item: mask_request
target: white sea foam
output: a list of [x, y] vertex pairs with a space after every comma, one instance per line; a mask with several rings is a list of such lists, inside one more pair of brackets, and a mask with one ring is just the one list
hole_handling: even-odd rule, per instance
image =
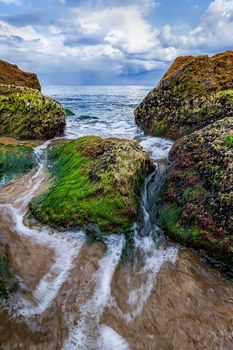
[[33, 239], [37, 244], [51, 249], [54, 253], [54, 262], [48, 271], [39, 282], [33, 293], [33, 303], [23, 298], [16, 307], [16, 314], [26, 317], [30, 317], [34, 315], [42, 314], [50, 306], [57, 296], [62, 285], [67, 279], [69, 275], [69, 271], [72, 269], [74, 260], [78, 255], [82, 246], [85, 241], [85, 235], [83, 231], [59, 233], [48, 228], [43, 228], [39, 230], [30, 228], [24, 225], [23, 221], [23, 217], [19, 210], [8, 204], [0, 206], [2, 210], [6, 210], [9, 215], [11, 211], [14, 224], [13, 229], [14, 232], [19, 235], [26, 236]]
[[[83, 305], [79, 305], [80, 313], [77, 326], [70, 328], [70, 332], [68, 338], [64, 343], [63, 350], [73, 350], [77, 349], [81, 350], [92, 349], [96, 349], [96, 344], [99, 334], [99, 324], [100, 318], [106, 305], [109, 303], [111, 295], [111, 283], [114, 272], [119, 262], [124, 244], [124, 235], [111, 235], [106, 238], [107, 250], [104, 256], [99, 262], [99, 268], [93, 277], [91, 282], [94, 282], [95, 287], [92, 296]], [[77, 303], [79, 303], [79, 299], [77, 299]]]
[[152, 291], [156, 284], [158, 274], [164, 264], [169, 263], [175, 264], [178, 254], [178, 248], [174, 246], [165, 248], [159, 248], [151, 236], [142, 237], [138, 237], [136, 233], [135, 238], [135, 247], [140, 253], [140, 260], [139, 264], [141, 267], [137, 269], [137, 265], [135, 260], [134, 269], [128, 279], [127, 285], [131, 285], [131, 279], [136, 274], [137, 278], [141, 279], [140, 286], [130, 291], [128, 295], [127, 302], [130, 307], [130, 312], [125, 312], [118, 307], [116, 300], [112, 297], [111, 303], [116, 309], [121, 318], [127, 322], [132, 322], [136, 316], [140, 315], [143, 309], [143, 308], [151, 294]]
[[166, 159], [171, 148], [173, 143], [172, 142], [171, 140], [168, 140], [157, 137], [147, 137], [140, 142], [140, 143], [143, 148], [148, 152], [153, 160]]
[[68, 278], [69, 272], [72, 268], [74, 259], [78, 256], [80, 250], [85, 241], [85, 235], [83, 231], [71, 232], [67, 231], [64, 233], [58, 232], [48, 227], [44, 227], [40, 229], [32, 229], [26, 226], [23, 221], [27, 206], [30, 201], [41, 184], [43, 180], [44, 165], [45, 161], [41, 161], [41, 158], [44, 148], [45, 150], [51, 141], [46, 141], [43, 145], [36, 147], [35, 152], [38, 158], [39, 164], [38, 169], [34, 176], [30, 179], [25, 190], [13, 204], [1, 204], [0, 207], [2, 211], [6, 211], [8, 215], [11, 214], [13, 224], [12, 231], [19, 235], [31, 238], [39, 245], [49, 248], [54, 252], [54, 262], [48, 271], [39, 282], [33, 293], [33, 303], [26, 299], [22, 299], [16, 307], [16, 313], [21, 316], [28, 317], [35, 315], [42, 314], [50, 306], [57, 296], [62, 285], [66, 280]]
[[161, 268], [165, 263], [169, 262], [174, 264], [176, 262], [178, 250], [175, 246], [171, 247], [158, 249], [158, 248], [152, 237], [148, 236], [140, 239], [136, 237], [135, 240], [136, 246], [140, 251], [143, 255], [143, 265], [137, 273], [140, 277], [140, 274], [147, 281], [141, 283], [140, 287], [130, 292], [128, 298], [128, 303], [134, 306], [132, 314], [127, 319], [135, 318], [136, 316], [140, 314], [146, 301], [147, 301], [156, 282], [156, 278]]
[[106, 325], [101, 325], [100, 328], [100, 334], [99, 338], [97, 342], [97, 349], [100, 350], [129, 350], [129, 346], [125, 339], [123, 337], [110, 327]]

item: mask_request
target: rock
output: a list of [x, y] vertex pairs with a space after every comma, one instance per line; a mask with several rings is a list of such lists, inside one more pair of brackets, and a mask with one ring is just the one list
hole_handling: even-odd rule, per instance
[[178, 57], [161, 80], [157, 87], [152, 90], [139, 105], [135, 111], [135, 119], [137, 124], [144, 130], [150, 134], [157, 136], [165, 136], [173, 139], [177, 139], [194, 131], [202, 128], [213, 122], [223, 118], [233, 116], [233, 51], [228, 51], [211, 57], [205, 56], [199, 56], [195, 57], [191, 56], [182, 57]]
[[5, 145], [0, 142], [0, 186], [7, 183], [15, 177], [23, 174], [31, 170], [36, 164], [36, 158], [32, 147], [24, 145], [9, 145], [11, 144]]
[[8, 243], [5, 237], [0, 233], [0, 302], [8, 297], [9, 292], [8, 288], [8, 284], [10, 284], [11, 277], [11, 273], [9, 267], [8, 248]]
[[30, 204], [30, 209], [35, 218], [45, 224], [55, 227], [71, 227], [87, 225], [91, 224], [98, 225], [102, 232], [118, 232], [123, 230], [128, 231], [134, 221], [137, 217], [139, 206], [140, 189], [144, 177], [152, 167], [149, 157], [143, 150], [141, 146], [135, 141], [114, 138], [104, 139], [94, 136], [88, 136], [75, 140], [65, 140], [53, 146], [49, 153], [50, 164], [49, 168], [53, 177], [53, 183], [49, 189], [45, 193], [34, 199]]
[[75, 116], [75, 114], [71, 109], [67, 108], [63, 109], [65, 110], [66, 116]]
[[215, 256], [222, 259], [231, 264], [233, 263], [233, 118], [224, 118], [175, 142], [171, 150], [169, 157], [171, 164], [167, 176], [164, 191], [161, 195], [159, 202], [160, 204], [158, 224], [169, 236], [179, 241], [188, 243], [195, 247], [200, 247], [206, 249]]
[[43, 95], [40, 91], [33, 89], [11, 85], [0, 85], [0, 136], [6, 136], [15, 137], [19, 139], [49, 139], [63, 134], [66, 123], [65, 120], [65, 113], [63, 108], [60, 103], [57, 102], [51, 98]]
[[12, 85], [28, 87], [31, 88], [41, 90], [41, 87], [38, 79], [36, 74], [32, 73], [28, 73], [23, 71], [19, 69], [17, 65], [14, 65], [2, 60], [0, 60], [0, 84]]

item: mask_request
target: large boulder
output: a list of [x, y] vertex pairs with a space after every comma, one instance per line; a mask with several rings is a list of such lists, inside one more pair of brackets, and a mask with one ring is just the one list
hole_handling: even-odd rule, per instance
[[231, 264], [233, 263], [233, 118], [224, 118], [175, 142], [169, 156], [171, 163], [169, 167], [164, 189], [159, 201], [160, 205], [158, 224], [169, 236], [183, 242], [189, 243], [193, 246], [205, 248], [216, 256], [224, 259]]
[[0, 136], [11, 136], [20, 139], [49, 139], [63, 134], [66, 123], [64, 110], [61, 104], [49, 97], [45, 96], [38, 90], [12, 85], [0, 85]]
[[133, 222], [137, 217], [139, 206], [140, 189], [145, 175], [151, 170], [152, 165], [148, 156], [137, 142], [128, 140], [112, 138], [104, 139], [94, 136], [89, 136], [74, 140], [65, 140], [53, 146], [49, 152], [49, 169], [52, 175], [52, 184], [48, 190], [30, 203], [30, 208], [32, 213], [36, 219], [45, 224], [55, 227], [71, 227], [87, 225], [87, 224], [96, 225], [103, 232], [110, 232], [129, 231]]
[[223, 118], [233, 116], [233, 51], [228, 51], [211, 57], [205, 56], [196, 56], [178, 57], [161, 80], [157, 87], [152, 90], [139, 105], [135, 111], [135, 119], [137, 124], [148, 133], [157, 136], [165, 136], [173, 139], [177, 139], [194, 131], [202, 128], [213, 122]]
[[14, 65], [2, 60], [0, 60], [0, 84], [14, 85], [19, 86], [29, 87], [31, 88], [40, 90], [41, 88], [39, 81], [36, 74], [32, 73], [25, 72], [21, 70], [16, 66], [18, 65]]

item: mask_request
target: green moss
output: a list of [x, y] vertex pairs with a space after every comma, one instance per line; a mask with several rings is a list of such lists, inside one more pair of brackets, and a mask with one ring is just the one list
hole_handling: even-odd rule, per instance
[[228, 135], [225, 139], [225, 144], [227, 147], [231, 147], [233, 144], [233, 133], [232, 135]]
[[33, 152], [33, 148], [28, 146], [21, 145], [17, 146], [13, 145], [6, 145], [0, 144], [0, 181], [6, 182], [11, 180], [15, 176], [21, 175], [29, 171], [36, 165], [36, 161], [35, 156]]
[[155, 136], [162, 136], [163, 132], [166, 127], [165, 123], [162, 121], [158, 122], [156, 122], [155, 126], [154, 126], [152, 134]]
[[64, 108], [66, 115], [67, 116], [75, 116], [75, 114], [72, 110], [68, 108]]
[[181, 210], [181, 208], [174, 205], [168, 205], [164, 207], [161, 212], [157, 222], [158, 226], [167, 231], [172, 231], [175, 226], [178, 222], [180, 218], [182, 208]]
[[27, 88], [4, 85], [0, 85], [0, 88], [5, 90], [5, 93], [0, 93], [0, 135], [11, 136], [23, 139], [42, 139], [51, 138], [57, 135], [61, 135], [65, 126], [65, 114], [62, 106], [51, 98], [43, 95], [40, 91]]
[[173, 85], [171, 89], [173, 94], [177, 98], [182, 98], [191, 92], [192, 92], [192, 94], [196, 92], [196, 93], [200, 93], [203, 92], [204, 89], [202, 85], [194, 80], [193, 80], [189, 78], [184, 78], [179, 81], [175, 82], [177, 83]]
[[207, 198], [208, 194], [208, 193], [204, 188], [202, 184], [201, 184], [194, 185], [196, 186], [186, 188], [186, 189], [182, 194], [182, 202], [185, 203], [189, 202], [196, 203], [198, 204], [199, 202], [204, 200]]
[[182, 210], [182, 208], [175, 205], [167, 205], [162, 209], [157, 222], [158, 226], [164, 230], [171, 238], [176, 239], [183, 242], [195, 241], [198, 240], [199, 234], [199, 230], [195, 227], [184, 227], [181, 225], [180, 218]]
[[[83, 225], [89, 223], [97, 224], [103, 232], [123, 230], [129, 230], [130, 227], [137, 213], [139, 192], [138, 191], [141, 173], [133, 174], [131, 186], [125, 185], [125, 181], [129, 178], [129, 170], [126, 165], [137, 164], [135, 159], [131, 159], [126, 152], [123, 158], [117, 150], [117, 142], [124, 147], [125, 142], [113, 140], [112, 141], [90, 136], [71, 141], [64, 141], [52, 148], [49, 154], [50, 162], [50, 170], [53, 176], [54, 182], [47, 192], [32, 201], [30, 205], [32, 212], [37, 219], [52, 226], [60, 226], [64, 227], [69, 226]], [[137, 153], [133, 153], [135, 157]]]
[[218, 98], [224, 97], [229, 101], [231, 101], [229, 102], [233, 101], [233, 89], [226, 89], [228, 90], [224, 90], [217, 92], [215, 96]]
[[200, 108], [197, 112], [197, 114], [201, 117], [203, 117], [207, 115], [208, 113], [208, 108], [207, 107], [204, 107]]

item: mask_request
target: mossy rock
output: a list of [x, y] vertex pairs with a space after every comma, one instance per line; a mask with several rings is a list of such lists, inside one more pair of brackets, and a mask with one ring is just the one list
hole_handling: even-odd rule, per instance
[[227, 51], [227, 52], [215, 55], [211, 57], [205, 56], [192, 56], [178, 57], [158, 84], [144, 99], [135, 110], [135, 119], [137, 124], [148, 133], [157, 136], [163, 136], [176, 139], [200, 129], [216, 121], [224, 118], [233, 116], [233, 51]]
[[24, 87], [9, 85], [0, 85], [0, 136], [6, 136], [15, 137], [19, 139], [49, 139], [63, 134], [66, 122], [65, 121], [65, 113], [63, 107], [57, 102], [51, 98], [43, 95], [40, 91]]
[[205, 248], [211, 254], [219, 258], [232, 265], [233, 263], [233, 179], [232, 175], [233, 167], [233, 143], [231, 137], [233, 129], [233, 118], [225, 118], [207, 127], [193, 133], [175, 142], [170, 152], [169, 157], [171, 163], [163, 191], [160, 196], [158, 224], [170, 237], [179, 241], [187, 243], [194, 247]]
[[13, 178], [17, 176], [21, 175], [31, 170], [36, 164], [36, 158], [32, 147], [23, 145], [5, 145], [0, 143], [0, 184], [4, 184], [8, 182]]
[[66, 115], [67, 116], [75, 116], [75, 114], [72, 110], [68, 108], [64, 108]]
[[150, 170], [152, 166], [148, 156], [137, 142], [115, 138], [103, 139], [93, 136], [88, 136], [75, 140], [63, 141], [53, 146], [49, 152], [49, 168], [53, 178], [53, 184], [45, 193], [34, 199], [30, 204], [30, 209], [33, 215], [42, 223], [57, 227], [69, 227], [82, 226], [86, 224], [95, 224], [104, 232], [130, 231], [129, 230], [138, 213], [139, 205], [140, 189], [144, 178]]

